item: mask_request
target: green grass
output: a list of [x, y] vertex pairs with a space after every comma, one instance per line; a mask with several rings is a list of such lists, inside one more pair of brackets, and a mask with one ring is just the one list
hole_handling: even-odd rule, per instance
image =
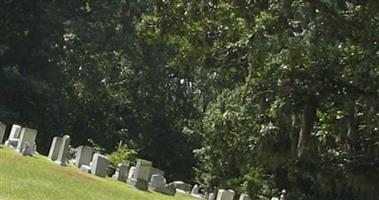
[[194, 200], [194, 198], [184, 194], [177, 193], [174, 197], [148, 191], [146, 192], [131, 188], [127, 184], [115, 181], [109, 178], [104, 179], [81, 172], [76, 168], [71, 166], [63, 167], [55, 165], [44, 156], [29, 157], [25, 157], [15, 152], [9, 148], [0, 149], [0, 200], [65, 200], [116, 200], [120, 199], [125, 200]]

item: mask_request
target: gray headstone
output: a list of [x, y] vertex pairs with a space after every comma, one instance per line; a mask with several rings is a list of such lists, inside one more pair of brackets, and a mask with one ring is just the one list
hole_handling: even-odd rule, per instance
[[63, 166], [67, 164], [66, 163], [68, 159], [69, 148], [70, 142], [70, 136], [66, 135], [64, 136], [63, 136], [61, 144], [59, 150], [57, 158], [55, 161], [55, 163], [56, 163]]
[[251, 200], [251, 198], [246, 194], [241, 194], [239, 200]]
[[49, 159], [53, 161], [55, 161], [58, 157], [59, 151], [61, 146], [62, 140], [64, 138], [60, 137], [54, 137], [52, 141], [48, 156]]
[[134, 177], [130, 180], [129, 185], [130, 185], [141, 190], [142, 190], [146, 191], [148, 188], [148, 184], [150, 176], [150, 172], [152, 167], [152, 162], [140, 159], [137, 159], [137, 165], [136, 165]]
[[18, 125], [14, 124], [13, 123], [10, 134], [7, 141], [6, 140], [5, 145], [10, 146], [16, 148], [18, 144], [21, 131], [22, 127]]
[[21, 150], [22, 155], [27, 156], [31, 156], [35, 154], [35, 145], [31, 144], [27, 142], [25, 142]]
[[93, 175], [105, 178], [107, 174], [107, 170], [109, 163], [109, 162], [106, 156], [102, 155], [98, 153], [95, 153], [93, 156], [91, 170], [91, 172]]
[[165, 177], [162, 176], [157, 174], [153, 174], [155, 175], [152, 175], [150, 183], [150, 187], [154, 189], [158, 189], [159, 191], [159, 189], [164, 190], [166, 186], [166, 181]]
[[37, 130], [28, 128], [22, 128], [17, 147], [17, 151], [21, 153], [25, 147], [26, 143], [28, 147], [27, 147], [29, 152], [33, 152], [34, 153], [36, 149], [36, 142], [35, 142], [37, 135]]
[[93, 153], [94, 151], [92, 147], [86, 146], [79, 146], [77, 149], [75, 161], [75, 165], [79, 168], [82, 166], [80, 165], [89, 165], [92, 159]]
[[4, 143], [3, 142], [3, 140], [5, 133], [6, 129], [6, 125], [0, 121], [0, 144]]
[[208, 200], [215, 200], [215, 196], [214, 193], [210, 193], [208, 197]]
[[150, 189], [154, 191], [159, 192], [164, 194], [173, 195], [175, 194], [175, 188], [173, 184], [167, 185], [166, 183], [166, 179], [162, 176], [157, 174], [153, 174], [155, 175], [152, 175], [150, 183]]
[[231, 190], [224, 190], [220, 189], [222, 190], [218, 190], [217, 199], [215, 200], [233, 200], [234, 198], [235, 192]]
[[127, 170], [127, 165], [125, 165], [121, 163], [120, 162], [117, 166], [116, 170], [112, 177], [114, 179], [122, 182], [126, 182], [127, 178], [127, 174], [126, 176]]

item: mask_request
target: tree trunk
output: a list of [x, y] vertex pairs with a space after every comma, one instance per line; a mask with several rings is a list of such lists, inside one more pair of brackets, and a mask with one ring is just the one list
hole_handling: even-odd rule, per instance
[[298, 147], [298, 157], [304, 157], [308, 152], [309, 147], [308, 146], [310, 135], [311, 132], [316, 118], [316, 107], [313, 102], [308, 101], [305, 105], [302, 116], [301, 128], [300, 130], [298, 144], [297, 149]]

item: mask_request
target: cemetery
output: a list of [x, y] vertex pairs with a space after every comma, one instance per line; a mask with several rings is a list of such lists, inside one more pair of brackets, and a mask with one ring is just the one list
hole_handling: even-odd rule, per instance
[[[181, 181], [167, 182], [164, 176], [164, 171], [153, 167], [152, 162], [141, 159], [137, 159], [136, 166], [130, 166], [129, 171], [126, 165], [119, 163], [114, 173], [111, 177], [107, 177], [107, 171], [109, 166], [109, 162], [106, 156], [96, 152], [91, 146], [80, 146], [75, 149], [75, 155], [74, 159], [69, 159], [71, 137], [68, 135], [53, 137], [49, 153], [46, 157], [38, 153], [36, 144], [37, 130], [32, 129], [13, 124], [8, 138], [3, 145], [2, 139], [0, 142], [1, 146], [0, 153], [0, 188], [2, 188], [0, 198], [10, 199], [27, 198], [31, 198], [66, 199], [70, 198], [81, 199], [85, 197], [93, 199], [124, 199], [117, 195], [123, 192], [133, 191], [127, 199], [137, 198], [142, 200], [147, 199], [171, 199], [171, 198], [183, 200], [197, 199], [208, 200], [233, 200], [235, 196], [235, 191], [219, 189], [216, 196], [214, 193], [206, 194], [200, 193], [198, 184], [192, 186]], [[67, 184], [75, 184], [74, 187], [78, 189], [77, 194], [83, 189], [83, 194], [73, 197], [69, 196], [73, 194], [60, 193], [56, 194], [57, 190], [49, 187], [59, 187], [66, 178]], [[98, 184], [82, 187], [85, 183], [83, 180], [96, 183], [102, 183], [104, 187], [113, 187], [115, 193], [101, 194], [102, 190]], [[35, 179], [38, 180], [48, 181], [41, 190], [37, 183], [32, 183], [25, 185], [22, 181], [31, 181]], [[6, 124], [0, 122], [0, 134], [1, 140], [6, 134]], [[238, 200], [251, 200], [249, 196], [245, 194], [241, 194]], [[61, 175], [49, 174], [54, 171], [58, 171]], [[55, 178], [51, 180], [42, 180], [50, 176]], [[75, 177], [73, 181], [63, 175]], [[156, 193], [143, 193], [149, 190]], [[21, 192], [21, 196], [16, 195], [15, 192]], [[12, 175], [17, 176], [26, 176], [14, 178]], [[11, 186], [21, 184], [15, 188]], [[284, 200], [284, 196], [279, 199]], [[46, 185], [52, 185], [47, 188]]]
[[0, 200], [266, 200], [379, 200], [379, 0], [153, 0], [65, 0], [0, 0]]

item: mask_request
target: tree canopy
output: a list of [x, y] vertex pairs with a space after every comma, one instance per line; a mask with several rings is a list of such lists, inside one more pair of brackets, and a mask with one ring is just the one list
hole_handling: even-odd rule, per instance
[[116, 150], [120, 141], [136, 151], [139, 156], [153, 161], [155, 165], [168, 173], [168, 178], [200, 183], [204, 191], [210, 192], [220, 188], [232, 188], [239, 193], [248, 192], [252, 197], [269, 198], [285, 188], [289, 199], [374, 199], [378, 195], [379, 145], [379, 2], [374, 0], [292, 0], [232, 1], [228, 0], [174, 1], [169, 0], [147, 1], [102, 1], [98, 0], [50, 1], [7, 0], [0, 2], [0, 120], [38, 129], [38, 151], [47, 153], [52, 136], [67, 134], [72, 136], [74, 145], [85, 144], [97, 145], [109, 153]]

